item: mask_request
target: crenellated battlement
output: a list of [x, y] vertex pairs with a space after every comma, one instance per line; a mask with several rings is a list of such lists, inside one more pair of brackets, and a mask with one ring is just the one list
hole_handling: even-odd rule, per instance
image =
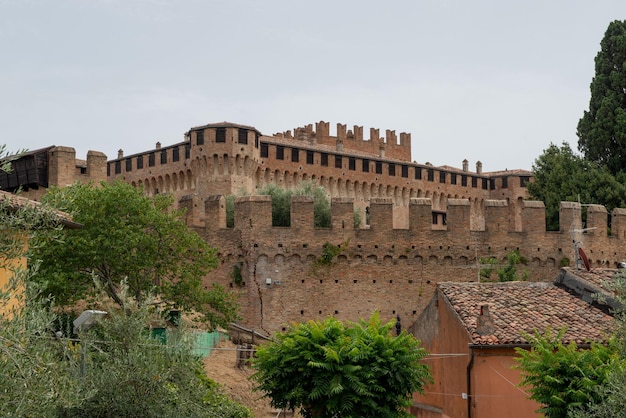
[[320, 144], [334, 147], [341, 150], [365, 152], [377, 157], [385, 157], [410, 162], [411, 158], [411, 134], [405, 132], [399, 133], [399, 140], [396, 131], [387, 129], [384, 136], [381, 136], [381, 130], [377, 128], [370, 128], [369, 139], [364, 139], [363, 126], [354, 125], [350, 131], [345, 124], [337, 123], [336, 136], [330, 136], [330, 122], [321, 121], [316, 123], [296, 128], [292, 131], [286, 131], [273, 136], [285, 139], [294, 139], [298, 141], [305, 141], [311, 144]]
[[[580, 203], [566, 202], [561, 203], [561, 231], [547, 231], [545, 227], [545, 208], [542, 202], [524, 201], [519, 209], [510, 207], [506, 200], [485, 200], [480, 209], [484, 224], [477, 225], [471, 221], [472, 203], [469, 199], [449, 198], [445, 208], [436, 208], [431, 198], [410, 198], [407, 228], [393, 228], [395, 206], [391, 198], [372, 197], [368, 209], [368, 224], [354, 228], [354, 201], [350, 198], [333, 198], [331, 202], [331, 228], [314, 228], [314, 200], [307, 196], [293, 197], [291, 203], [291, 225], [287, 227], [272, 227], [272, 204], [270, 196], [246, 196], [235, 199], [234, 227], [227, 227], [225, 197], [212, 196], [204, 201], [204, 222], [197, 222], [195, 228], [212, 246], [218, 248], [221, 266], [212, 277], [220, 277], [227, 285], [234, 265], [241, 270], [245, 322], [250, 326], [279, 330], [282, 323], [332, 315], [353, 321], [374, 309], [388, 316], [399, 315], [410, 323], [428, 300], [438, 281], [480, 281], [478, 262], [483, 257], [493, 257], [505, 264], [508, 252], [516, 250], [529, 261], [519, 269], [529, 271], [529, 280], [552, 280], [562, 266], [576, 266], [575, 248], [583, 247], [592, 267], [614, 267], [626, 258], [626, 209], [615, 209], [611, 214], [611, 233], [608, 235], [608, 214], [604, 206], [592, 205], [587, 207], [586, 224], [582, 223], [582, 209]], [[343, 249], [330, 266], [320, 269], [315, 263], [324, 251], [325, 242]], [[200, 202], [196, 198], [180, 201], [181, 206], [187, 208], [188, 220], [197, 219]]]
[[[514, 222], [508, 202], [504, 200], [486, 199], [481, 214], [484, 219], [484, 227], [475, 228], [470, 221], [471, 215], [471, 205], [468, 199], [451, 198], [447, 200], [447, 205], [443, 227], [437, 227], [432, 221], [432, 214], [435, 209], [431, 198], [411, 198], [409, 209], [409, 227], [405, 229], [393, 229], [394, 205], [392, 198], [371, 198], [370, 203], [368, 225], [362, 225], [358, 232], [383, 231], [387, 233], [405, 230], [419, 232], [436, 231], [465, 231], [469, 234], [476, 232], [487, 232], [491, 234], [521, 233], [526, 234], [553, 234], [558, 231], [547, 231], [545, 227], [545, 207], [542, 201], [524, 201], [521, 210], [521, 223]], [[613, 238], [626, 239], [626, 209], [617, 208], [611, 213], [612, 225], [611, 234], [607, 236], [608, 226], [608, 213], [605, 207], [600, 205], [589, 205], [587, 209], [587, 226], [583, 231], [581, 204], [574, 202], [560, 202], [560, 233], [577, 233], [586, 236], [606, 236]], [[271, 228], [271, 198], [267, 195], [238, 197], [235, 202], [235, 230], [243, 224], [246, 229]], [[314, 216], [312, 198], [308, 196], [293, 196], [291, 204], [292, 227], [300, 228], [310, 224], [312, 230]], [[354, 211], [354, 198], [332, 198], [331, 215], [334, 230], [338, 216], [343, 223], [342, 230], [352, 229], [352, 221], [348, 227], [345, 223], [347, 213], [351, 221]], [[211, 203], [220, 200], [221, 196], [211, 196], [206, 199], [205, 217], [214, 221], [207, 223], [207, 227], [215, 230], [226, 228], [225, 219], [225, 206]]]

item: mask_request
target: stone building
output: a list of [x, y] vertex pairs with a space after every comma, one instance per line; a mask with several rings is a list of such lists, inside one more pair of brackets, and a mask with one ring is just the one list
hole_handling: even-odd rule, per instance
[[467, 160], [463, 161], [461, 169], [448, 166], [435, 167], [428, 163], [419, 164], [411, 161], [411, 135], [388, 130], [382, 138], [379, 129], [370, 129], [369, 139], [364, 139], [362, 126], [355, 126], [349, 131], [345, 125], [337, 124], [336, 136], [330, 136], [329, 123], [323, 122], [303, 127], [269, 136], [263, 135], [253, 127], [225, 122], [194, 127], [187, 132], [183, 142], [167, 146], [157, 143], [155, 149], [125, 157], [121, 149], [116, 159], [109, 161], [107, 168], [108, 179], [121, 179], [134, 185], [141, 186], [149, 193], [172, 193], [178, 202], [183, 196], [194, 195], [201, 201], [212, 195], [249, 194], [271, 183], [287, 188], [295, 188], [302, 180], [311, 180], [324, 187], [330, 197], [351, 198], [365, 220], [371, 198], [391, 198], [394, 205], [394, 227], [407, 227], [409, 199], [414, 198], [430, 198], [433, 205], [433, 225], [445, 225], [447, 199], [469, 199], [472, 225], [479, 229], [484, 224], [483, 213], [485, 201], [489, 199], [505, 199], [512, 213], [511, 222], [519, 222], [519, 204], [527, 195], [525, 187], [532, 177], [532, 172], [520, 170], [483, 173], [481, 162], [477, 162], [475, 171], [471, 172]]
[[[458, 168], [411, 161], [411, 135], [387, 130], [382, 138], [378, 129], [370, 129], [369, 139], [364, 138], [362, 127], [337, 124], [336, 136], [330, 136], [329, 123], [323, 122], [272, 135], [263, 135], [254, 127], [224, 122], [190, 128], [182, 142], [164, 146], [158, 142], [153, 150], [125, 156], [121, 149], [116, 158], [107, 162], [105, 156], [90, 151], [86, 163], [61, 146], [47, 149], [48, 184], [63, 185], [90, 179], [119, 179], [142, 188], [147, 194], [172, 193], [178, 206], [187, 210], [187, 223], [218, 250], [219, 267], [206, 278], [206, 286], [216, 281], [240, 294], [242, 325], [267, 333], [282, 329], [284, 323], [335, 316], [343, 320], [358, 320], [379, 309], [383, 318], [401, 317], [405, 327], [412, 324], [426, 305], [440, 281], [479, 281], [479, 261], [482, 256], [504, 261], [508, 251], [517, 250], [529, 263], [520, 267], [529, 271], [531, 282], [554, 277], [561, 267], [575, 264], [574, 241], [584, 247], [592, 266], [615, 266], [626, 258], [626, 209], [613, 210], [610, 235], [607, 226], [607, 209], [596, 205], [587, 207], [587, 228], [582, 233], [581, 204], [564, 202], [561, 207], [561, 231], [546, 231], [544, 203], [525, 200], [532, 173], [521, 169], [484, 173], [479, 161], [471, 172], [467, 160]], [[269, 197], [254, 195], [256, 190], [272, 183], [291, 189], [305, 179], [323, 186], [332, 200], [331, 228], [314, 228], [313, 199], [304, 196], [292, 199], [290, 227], [273, 227]], [[224, 195], [248, 194], [236, 200], [234, 226], [227, 228]], [[330, 265], [319, 266], [317, 262], [329, 245], [341, 250]], [[355, 210], [366, 222], [355, 230], [353, 221]]]
[[78, 182], [85, 183], [91, 181], [98, 183], [107, 179], [106, 174], [107, 158], [105, 154], [95, 151], [89, 151], [86, 160], [77, 159], [75, 148], [60, 146], [51, 146], [27, 152], [12, 159], [12, 170], [8, 173], [0, 170], [0, 190], [15, 192], [19, 190], [22, 197], [38, 201], [50, 186], [56, 186], [63, 187]]

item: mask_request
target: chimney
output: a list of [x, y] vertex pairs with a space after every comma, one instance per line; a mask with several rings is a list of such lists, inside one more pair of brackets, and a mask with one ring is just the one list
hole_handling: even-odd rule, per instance
[[117, 157], [118, 159], [122, 159], [124, 154], [122, 149], [119, 149], [118, 151], [118, 155]]
[[160, 150], [161, 148], [161, 144], [160, 142], [156, 142], [156, 150]]
[[480, 335], [493, 335], [495, 330], [495, 326], [489, 310], [489, 305], [485, 304], [480, 306], [480, 313], [477, 320], [476, 332]]
[[468, 172], [468, 160], [466, 159], [464, 159], [462, 163], [463, 171], [464, 172]]
[[482, 163], [481, 161], [477, 161], [476, 164], [476, 173], [478, 174], [482, 174]]

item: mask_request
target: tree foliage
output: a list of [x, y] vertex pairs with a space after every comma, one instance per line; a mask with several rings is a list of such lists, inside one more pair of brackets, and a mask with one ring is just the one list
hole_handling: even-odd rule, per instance
[[595, 59], [595, 75], [590, 85], [591, 97], [588, 110], [579, 121], [577, 131], [579, 148], [588, 160], [593, 161], [608, 168], [611, 173], [616, 174], [623, 171], [626, 165], [626, 21], [617, 20], [610, 23], [600, 44], [601, 48]]
[[256, 192], [261, 195], [270, 195], [272, 199], [272, 222], [273, 226], [290, 226], [291, 206], [291, 196], [312, 196], [314, 200], [314, 227], [330, 227], [331, 223], [331, 206], [325, 191], [321, 186], [317, 186], [309, 181], [303, 181], [293, 190], [282, 188], [275, 184], [270, 184]]
[[[260, 195], [267, 195], [271, 196], [272, 202], [272, 226], [290, 226], [291, 218], [291, 196], [309, 196], [313, 197], [314, 203], [314, 226], [318, 228], [331, 227], [331, 205], [325, 190], [323, 187], [316, 185], [310, 181], [303, 181], [294, 189], [286, 189], [272, 183], [255, 192]], [[226, 207], [226, 218], [228, 227], [234, 227], [234, 203], [237, 195], [230, 195], [225, 197]]]
[[252, 416], [249, 410], [227, 398], [215, 383], [206, 377], [202, 363], [193, 353], [191, 334], [181, 329], [169, 332], [166, 345], [152, 337], [146, 326], [154, 318], [155, 314], [148, 305], [137, 306], [123, 294], [128, 311], [124, 314], [112, 305], [108, 318], [100, 322], [94, 330], [82, 335], [80, 344], [85, 344], [88, 366], [79, 386], [80, 404], [60, 408], [59, 416], [64, 417], [221, 417], [243, 418]]
[[187, 227], [180, 211], [171, 210], [172, 197], [164, 194], [148, 197], [128, 184], [122, 182], [103, 183], [98, 186], [77, 184], [67, 187], [50, 189], [42, 200], [46, 203], [72, 214], [75, 221], [83, 225], [80, 229], [63, 231], [61, 239], [50, 239], [45, 233], [38, 237], [32, 252], [33, 257], [41, 260], [40, 280], [45, 286], [46, 294], [52, 294], [58, 304], [69, 304], [78, 299], [87, 297], [95, 288], [94, 283], [103, 288], [110, 297], [122, 307], [124, 303], [119, 294], [119, 285], [123, 281], [127, 284], [134, 299], [141, 304], [147, 294], [157, 286], [163, 302], [184, 310], [192, 310], [201, 314], [203, 319], [213, 326], [220, 325], [225, 326], [235, 318], [237, 305], [233, 295], [214, 283], [208, 290], [203, 287], [202, 278], [218, 265], [214, 249], [209, 247], [201, 237]]
[[497, 273], [499, 282], [503, 282], [524, 280], [528, 280], [528, 270], [524, 270], [521, 274], [517, 271], [517, 266], [520, 264], [527, 264], [527, 259], [520, 254], [517, 250], [507, 252], [506, 257], [507, 264], [499, 268], [496, 266], [498, 261], [495, 257], [481, 258], [480, 261], [481, 265], [485, 265], [488, 266], [480, 269], [480, 276], [486, 279], [490, 279], [494, 271]]
[[403, 332], [396, 337], [390, 335], [395, 321], [383, 324], [377, 312], [367, 321], [345, 324], [333, 318], [292, 325], [286, 332], [277, 334], [274, 341], [263, 346], [258, 350], [253, 365], [256, 371], [252, 378], [258, 383], [258, 387], [271, 401], [272, 407], [292, 409], [302, 408], [305, 417], [363, 417], [367, 416], [386, 417], [410, 416], [403, 409], [410, 404], [411, 393], [422, 390], [425, 383], [430, 381], [430, 372], [427, 366], [420, 363], [426, 352], [412, 335]]
[[[58, 318], [51, 308], [37, 298], [28, 298], [23, 308], [14, 316], [0, 316], [0, 416], [66, 417], [176, 417], [187, 416], [247, 418], [251, 416], [250, 411], [226, 397], [217, 384], [207, 378], [200, 359], [193, 354], [188, 332], [182, 330], [164, 345], [152, 338], [145, 328], [153, 316], [147, 305], [140, 307], [127, 303], [127, 313], [111, 309], [107, 319], [101, 321], [96, 328], [76, 339], [70, 334], [58, 334]], [[22, 271], [13, 283], [18, 287], [28, 287], [30, 296], [36, 290], [31, 280], [37, 269]], [[7, 297], [0, 297], [0, 306], [8, 301]], [[81, 375], [82, 364], [86, 364], [85, 374]], [[80, 357], [84, 346], [85, 358]], [[24, 279], [29, 280], [31, 284], [25, 284]]]
[[[145, 328], [155, 316], [153, 303], [137, 306], [121, 287], [119, 295], [124, 301], [125, 313], [113, 307], [106, 309], [111, 315], [100, 323], [100, 327], [81, 335], [79, 341], [72, 335], [70, 329], [60, 333], [59, 318], [47, 299], [41, 297], [41, 289], [37, 281], [38, 263], [30, 259], [28, 269], [17, 263], [7, 262], [7, 254], [14, 260], [26, 257], [24, 241], [31, 237], [33, 231], [50, 228], [57, 234], [58, 214], [42, 206], [24, 205], [16, 209], [3, 198], [0, 202], [0, 224], [4, 228], [0, 237], [18, 236], [22, 239], [2, 239], [2, 268], [8, 271], [10, 279], [8, 286], [0, 288], [0, 407], [0, 417], [111, 417], [115, 416], [160, 417], [198, 416], [244, 418], [252, 416], [247, 409], [224, 396], [217, 385], [205, 377], [200, 360], [192, 354], [188, 336], [184, 330], [178, 332], [174, 342], [167, 345], [157, 344]], [[85, 355], [86, 373], [81, 376], [82, 351]]]
[[[626, 372], [626, 314], [623, 308], [615, 313], [616, 328], [615, 329], [615, 347], [619, 359], [610, 370], [607, 380], [597, 387], [597, 394], [599, 401], [585, 405], [573, 411], [571, 415], [576, 418], [611, 418], [624, 416], [624, 407], [626, 404]], [[616, 296], [623, 306], [626, 306], [626, 273], [623, 271], [618, 271], [610, 281], [606, 281], [603, 285], [606, 289], [610, 291]]]
[[564, 330], [560, 331], [554, 336], [549, 328], [542, 336], [537, 332], [533, 335], [528, 337], [532, 345], [531, 349], [516, 348], [518, 364], [522, 374], [521, 386], [527, 387], [531, 398], [543, 406], [537, 411], [549, 418], [563, 418], [568, 416], [568, 411], [578, 408], [585, 409], [601, 400], [598, 389], [607, 382], [612, 369], [619, 367], [620, 362], [614, 346], [592, 343], [589, 349], [580, 349], [573, 341], [566, 345], [562, 343]]
[[552, 143], [535, 161], [532, 168], [534, 173], [534, 181], [528, 184], [528, 192], [531, 198], [543, 201], [546, 207], [546, 221], [548, 230], [559, 230], [559, 210], [561, 201], [578, 201], [588, 204], [603, 204], [610, 212], [613, 208], [626, 206], [626, 186], [624, 182], [617, 179], [605, 168], [574, 153], [565, 141], [560, 148]]

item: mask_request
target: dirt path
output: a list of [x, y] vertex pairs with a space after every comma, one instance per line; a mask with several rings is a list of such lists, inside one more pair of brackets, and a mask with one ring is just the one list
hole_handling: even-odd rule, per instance
[[[236, 365], [236, 345], [228, 341], [220, 341], [216, 347], [204, 361], [205, 370], [210, 378], [223, 386], [224, 390], [229, 394], [231, 398], [237, 401], [251, 409], [255, 417], [262, 418], [277, 417], [278, 413], [275, 409], [270, 406], [269, 400], [260, 397], [260, 393], [254, 391], [254, 383], [249, 380], [250, 375], [254, 372], [248, 368], [239, 369]], [[288, 414], [289, 418], [294, 415]], [[295, 418], [300, 417], [297, 414]]]

